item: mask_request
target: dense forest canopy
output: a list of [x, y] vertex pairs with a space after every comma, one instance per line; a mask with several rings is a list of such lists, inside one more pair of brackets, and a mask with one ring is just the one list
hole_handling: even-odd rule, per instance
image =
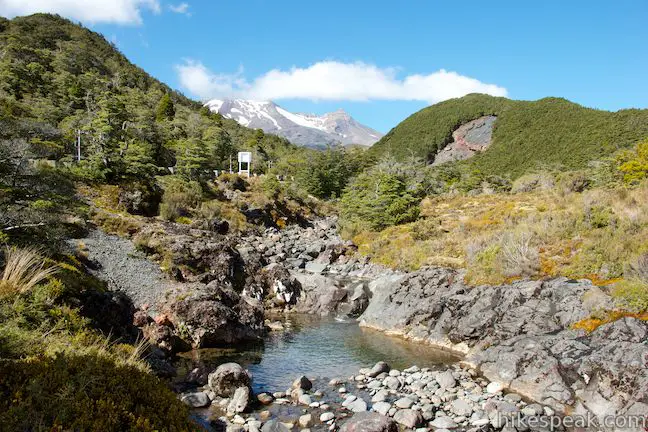
[[115, 47], [99, 34], [58, 16], [38, 14], [0, 21], [0, 86], [1, 140], [27, 140], [35, 157], [70, 161], [76, 154], [75, 143], [80, 134], [82, 163], [79, 172], [86, 178], [103, 181], [117, 181], [168, 172], [168, 167], [176, 167], [179, 172], [190, 177], [197, 177], [216, 169], [228, 169], [230, 156], [243, 149], [254, 152], [256, 170], [264, 171], [268, 162], [296, 148], [284, 139], [242, 127], [234, 121], [210, 112], [200, 104], [171, 89], [128, 61]]
[[461, 98], [453, 99], [430, 106], [412, 115], [395, 127], [382, 139], [371, 148], [370, 152], [376, 156], [389, 154], [400, 160], [405, 160], [414, 156], [431, 161], [438, 152], [452, 141], [452, 133], [461, 125], [485, 115], [497, 115], [492, 144], [488, 150], [472, 159], [469, 165], [485, 174], [498, 175], [507, 174], [514, 178], [542, 166], [559, 166], [565, 169], [577, 169], [586, 167], [588, 162], [607, 156], [620, 149], [631, 147], [648, 135], [648, 110], [631, 109], [611, 112], [586, 108], [561, 98], [546, 98], [536, 101], [519, 101], [479, 94], [471, 94]]

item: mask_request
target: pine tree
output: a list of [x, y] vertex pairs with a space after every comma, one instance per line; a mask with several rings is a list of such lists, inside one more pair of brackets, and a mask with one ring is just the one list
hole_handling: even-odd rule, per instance
[[167, 92], [161, 99], [157, 107], [156, 116], [156, 120], [159, 121], [169, 120], [173, 120], [175, 113], [175, 108], [173, 102]]

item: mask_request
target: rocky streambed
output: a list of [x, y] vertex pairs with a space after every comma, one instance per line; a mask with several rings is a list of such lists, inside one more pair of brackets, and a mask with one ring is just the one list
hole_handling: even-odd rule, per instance
[[211, 405], [209, 413], [215, 417], [211, 422], [212, 427], [230, 431], [289, 431], [295, 428], [317, 431], [332, 430], [353, 431], [395, 431], [400, 429], [417, 430], [529, 430], [532, 424], [550, 423], [555, 413], [550, 407], [524, 401], [520, 395], [513, 393], [504, 394], [501, 384], [487, 382], [472, 368], [455, 365], [449, 368], [433, 369], [414, 366], [401, 370], [394, 369], [384, 362], [379, 362], [370, 368], [362, 368], [353, 376], [323, 381], [300, 376], [284, 391], [258, 393], [255, 397], [250, 390], [251, 376], [237, 363], [227, 363], [219, 366], [209, 377], [208, 383], [202, 391], [182, 395], [182, 401], [195, 406]]
[[[282, 230], [271, 229], [245, 237], [226, 235], [198, 227], [156, 223], [142, 230], [134, 240], [149, 258], [158, 261], [176, 281], [161, 295], [155, 284], [132, 286], [139, 270], [123, 264], [121, 277], [111, 279], [114, 290], [148, 289], [134, 296], [150, 303], [138, 305], [133, 321], [167, 357], [192, 349], [262, 341], [269, 330], [281, 331], [284, 314], [303, 313], [357, 320], [363, 326], [394, 334], [416, 343], [440, 347], [462, 355], [465, 368], [453, 367], [450, 372], [457, 384], [442, 388], [439, 370], [401, 371], [403, 375], [375, 377], [359, 372], [360, 379], [347, 381], [364, 394], [357, 394], [371, 411], [374, 402], [389, 402], [393, 418], [402, 410], [413, 410], [417, 428], [451, 429], [433, 421], [450, 417], [457, 429], [480, 430], [514, 427], [518, 430], [543, 430], [492, 422], [491, 413], [503, 411], [568, 415], [587, 416], [600, 424], [599, 430], [642, 430], [603, 426], [605, 418], [644, 415], [648, 412], [648, 324], [631, 316], [602, 325], [590, 334], [573, 326], [579, 321], [614, 307], [606, 290], [586, 280], [555, 279], [540, 281], [518, 281], [508, 285], [471, 287], [464, 284], [462, 271], [431, 267], [410, 273], [400, 273], [371, 264], [366, 258], [357, 256], [354, 246], [338, 237], [333, 219], [315, 221], [310, 227], [290, 226]], [[124, 257], [124, 247], [104, 248], [99, 252], [88, 246], [87, 256], [99, 277]], [[185, 378], [187, 382], [205, 380], [210, 370], [194, 370]], [[392, 430], [388, 420], [366, 417], [364, 423], [382, 425], [380, 430]], [[274, 405], [300, 403], [289, 391], [290, 397], [275, 397]], [[323, 423], [340, 427], [346, 408]], [[396, 401], [409, 395], [414, 402], [409, 408], [396, 407]], [[500, 392], [487, 392], [488, 385], [525, 398], [528, 403]], [[393, 390], [385, 382], [389, 377], [406, 381]], [[371, 401], [381, 389], [390, 394], [386, 401]], [[208, 398], [210, 405], [221, 406], [221, 399]], [[311, 404], [325, 396], [311, 395]], [[235, 394], [217, 396], [231, 401]], [[242, 421], [230, 411], [230, 420]], [[335, 399], [325, 400], [335, 407]]]

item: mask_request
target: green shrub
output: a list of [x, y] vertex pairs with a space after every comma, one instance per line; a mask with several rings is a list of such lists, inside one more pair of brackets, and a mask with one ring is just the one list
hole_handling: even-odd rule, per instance
[[440, 223], [437, 219], [433, 218], [422, 218], [413, 223], [411, 230], [411, 235], [413, 239], [422, 241], [429, 240], [437, 236], [440, 232]]
[[263, 179], [262, 188], [265, 194], [268, 199], [278, 199], [283, 189], [281, 184], [275, 176], [269, 175]]
[[612, 224], [615, 220], [615, 216], [613, 212], [609, 207], [605, 206], [593, 206], [585, 211], [585, 218], [590, 227], [595, 228], [604, 228]]
[[393, 225], [415, 221], [419, 215], [420, 192], [416, 190], [408, 190], [406, 176], [375, 170], [371, 170], [361, 174], [347, 187], [340, 201], [341, 223], [361, 225], [373, 230], [380, 230]]
[[227, 189], [234, 190], [242, 191], [242, 192], [246, 191], [248, 187], [248, 183], [240, 176], [238, 174], [222, 173], [217, 179], [220, 184], [224, 185]]
[[590, 188], [592, 181], [588, 172], [582, 171], [571, 171], [567, 172], [564, 172], [557, 176], [557, 186], [563, 193], [576, 192], [582, 192]]
[[[43, 274], [39, 264], [23, 259], [23, 271], [11, 270], [3, 281], [29, 288], [16, 290], [12, 296], [0, 299], [0, 430], [16, 431], [41, 431], [64, 430], [77, 431], [189, 431], [198, 429], [190, 422], [188, 411], [167, 386], [154, 376], [141, 357], [146, 344], [135, 346], [113, 342], [101, 335], [90, 327], [91, 319], [83, 317], [78, 309], [66, 302], [70, 301], [77, 304], [81, 295], [100, 289], [90, 276], [84, 274], [74, 267], [70, 258], [59, 265], [58, 279], [51, 279], [44, 284], [42, 277], [33, 285], [35, 275]], [[9, 267], [14, 270], [16, 258], [8, 257]]]
[[635, 149], [622, 152], [617, 157], [618, 170], [622, 173], [624, 182], [629, 185], [637, 184], [648, 177], [648, 139], [638, 143]]
[[313, 195], [319, 198], [335, 198], [340, 196], [350, 180], [373, 161], [364, 149], [356, 148], [349, 149], [344, 147], [330, 147], [323, 151], [310, 152], [304, 160], [298, 167], [296, 175], [298, 184]]
[[92, 351], [86, 354], [58, 353], [53, 356], [35, 357], [17, 360], [0, 360], [0, 422], [6, 430], [31, 430], [35, 431], [64, 430], [105, 431], [180, 431], [198, 430], [189, 420], [188, 410], [178, 401], [173, 393], [148, 372], [132, 365], [120, 364], [111, 356]]
[[173, 221], [179, 217], [191, 215], [192, 210], [198, 207], [202, 199], [203, 194], [201, 185], [195, 181], [186, 181], [181, 178], [170, 176], [161, 183], [164, 190], [160, 207], [160, 216], [167, 220]]
[[536, 190], [545, 190], [552, 189], [555, 185], [555, 181], [554, 179], [555, 173], [544, 171], [538, 171], [521, 176], [514, 181], [512, 185], [511, 192], [516, 193], [530, 192]]
[[202, 218], [207, 220], [211, 220], [215, 218], [221, 217], [222, 213], [222, 203], [217, 200], [207, 201], [202, 203], [198, 212], [198, 215]]
[[640, 313], [648, 310], [648, 283], [638, 279], [629, 279], [616, 283], [612, 290], [612, 296], [620, 307], [632, 312]]

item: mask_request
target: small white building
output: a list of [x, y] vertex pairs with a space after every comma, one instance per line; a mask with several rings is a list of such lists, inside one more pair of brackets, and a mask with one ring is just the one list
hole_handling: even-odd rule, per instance
[[238, 152], [238, 166], [239, 164], [238, 174], [241, 175], [246, 174], [249, 179], [251, 171], [251, 164], [252, 156], [251, 152]]

